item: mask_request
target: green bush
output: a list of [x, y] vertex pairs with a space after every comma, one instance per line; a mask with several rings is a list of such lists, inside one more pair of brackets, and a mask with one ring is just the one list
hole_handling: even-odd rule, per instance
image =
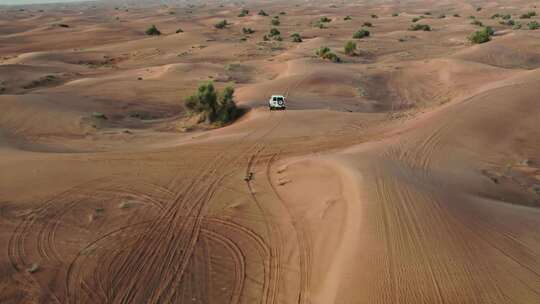
[[270, 33], [270, 37], [279, 36], [281, 34], [279, 30], [276, 28], [271, 28]]
[[208, 82], [199, 86], [197, 93], [187, 98], [184, 105], [190, 110], [196, 113], [203, 115], [204, 119], [211, 123], [225, 124], [235, 119], [238, 112], [236, 105], [233, 98], [234, 92], [234, 88], [230, 87], [227, 87], [220, 93], [216, 91], [212, 82]]
[[415, 23], [421, 20], [422, 19], [424, 18], [422, 17], [414, 17], [412, 20], [413, 23]]
[[264, 10], [260, 10], [258, 13], [258, 15], [263, 16], [268, 16], [268, 15]]
[[494, 33], [494, 30], [490, 27], [484, 27], [483, 29], [476, 31], [469, 36], [469, 39], [472, 43], [476, 44], [480, 44], [491, 41], [491, 37]]
[[507, 15], [503, 15], [502, 18], [502, 19], [507, 20], [508, 20], [512, 18], [510, 14], [505, 14]]
[[175, 33], [179, 34], [177, 33], [183, 33], [184, 32], [183, 29], [179, 28], [178, 28]]
[[532, 17], [536, 16], [536, 12], [534, 11], [530, 11], [530, 12], [523, 14], [519, 17], [522, 19], [530, 19]]
[[157, 35], [161, 35], [161, 33], [157, 28], [155, 25], [153, 25], [147, 29], [145, 33], [148, 35], [152, 35], [150, 36]]
[[479, 26], [482, 27], [483, 25], [484, 24], [480, 21], [475, 19], [470, 23], [473, 25]]
[[275, 26], [279, 26], [280, 24], [280, 23], [279, 19], [273, 18], [271, 21], [271, 25]]
[[326, 47], [327, 46], [323, 46], [316, 50], [315, 54], [319, 57], [323, 59], [326, 59], [336, 63], [341, 61], [341, 60], [337, 55], [332, 52], [331, 52], [330, 48]]
[[239, 17], [244, 17], [248, 15], [249, 14], [249, 10], [248, 10], [244, 8], [244, 10], [243, 8], [238, 16]]
[[353, 34], [353, 38], [356, 39], [361, 39], [365, 37], [369, 37], [370, 36], [370, 32], [368, 30], [362, 29]]
[[344, 17], [344, 20], [347, 21], [352, 20], [352, 17], [348, 15], [349, 16]]
[[328, 23], [332, 21], [331, 19], [325, 16], [323, 17], [321, 17], [319, 21], [319, 22], [324, 23]]
[[502, 25], [513, 26], [515, 25], [515, 21], [511, 19], [509, 20], [501, 20], [499, 23]]
[[398, 17], [399, 15], [399, 13], [394, 13], [393, 12], [392, 17]]
[[446, 18], [446, 15], [445, 14], [441, 14], [437, 17], [440, 19], [442, 19]]
[[371, 27], [374, 25], [370, 22], [365, 22], [364, 21], [363, 26], [367, 27]]
[[299, 33], [294, 33], [291, 35], [292, 41], [293, 42], [299, 43], [303, 41]]
[[372, 14], [371, 17], [372, 18], [376, 19], [377, 18], [379, 17], [375, 14]]
[[421, 24], [415, 23], [417, 24], [412, 24], [409, 28], [409, 30], [414, 31], [430, 31], [432, 30], [430, 26], [430, 25], [425, 24]]
[[536, 21], [532, 21], [527, 24], [527, 25], [530, 30], [535, 30], [540, 29], [540, 23], [539, 23]]
[[354, 55], [357, 48], [357, 44], [356, 43], [352, 41], [349, 41], [345, 44], [344, 49], [345, 54], [350, 55]]
[[228, 24], [227, 20], [223, 20], [219, 22], [214, 25], [214, 27], [218, 29], [222, 29], [226, 27]]
[[479, 8], [476, 8], [477, 13], [478, 12], [482, 10], [482, 7], [477, 7]]
[[500, 17], [502, 16], [498, 13], [497, 13], [493, 15], [492, 14], [491, 19], [501, 18]]
[[430, 14], [431, 16], [431, 12], [425, 12], [424, 14], [429, 16]]
[[454, 16], [452, 17], [456, 17], [457, 18], [461, 17], [460, 14], [456, 13], [452, 15]]
[[286, 15], [286, 12], [283, 11], [278, 14], [282, 15]]
[[247, 28], [243, 27], [242, 30], [243, 34], [252, 34], [256, 32], [252, 29], [251, 28]]
[[522, 27], [521, 23], [517, 23], [517, 21], [514, 26], [513, 25], [512, 29], [517, 30], [521, 29]]

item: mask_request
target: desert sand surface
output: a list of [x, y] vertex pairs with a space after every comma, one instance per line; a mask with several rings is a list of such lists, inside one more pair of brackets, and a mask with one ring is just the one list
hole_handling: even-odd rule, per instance
[[[0, 303], [292, 303], [296, 304], [419, 303], [540, 303], [540, 32], [526, 26], [540, 17], [519, 18], [540, 6], [540, 2], [520, 0], [229, 1], [110, 1], [0, 7]], [[188, 97], [209, 80], [220, 90], [229, 84], [235, 87], [234, 99], [243, 114], [233, 122], [219, 126], [197, 120], [184, 104]], [[473, 45], [467, 37], [479, 28], [474, 19], [496, 30], [490, 42]], [[284, 111], [269, 111], [267, 101], [272, 94], [286, 95], [288, 108]], [[338, 63], [316, 57], [314, 50], [327, 45], [342, 61]], [[408, 31], [414, 17], [432, 31]], [[346, 55], [343, 47], [349, 39], [357, 43], [356, 55]], [[494, 14], [507, 15], [523, 27], [510, 26]], [[361, 27], [370, 31], [370, 37], [351, 39]], [[283, 38], [263, 40], [276, 27]], [[162, 35], [144, 34], [154, 24]], [[221, 30], [213, 25], [225, 19], [229, 24]], [[299, 33], [303, 42], [291, 42], [291, 34]], [[323, 16], [331, 20], [317, 26]]]

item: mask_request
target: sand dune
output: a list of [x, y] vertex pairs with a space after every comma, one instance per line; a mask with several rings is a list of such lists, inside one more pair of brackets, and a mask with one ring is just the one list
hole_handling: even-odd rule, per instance
[[[0, 245], [0, 303], [299, 303], [303, 304], [396, 303], [540, 303], [540, 182], [539, 31], [529, 30], [526, 24], [539, 18], [519, 19], [538, 4], [530, 1], [362, 1], [329, 3], [324, 1], [252, 1], [244, 2], [134, 1], [92, 2], [0, 8]], [[211, 81], [218, 90], [232, 84], [242, 115], [227, 125], [208, 124], [201, 115], [194, 115], [183, 103], [200, 85]], [[466, 37], [477, 29], [469, 15], [497, 30], [491, 41], [478, 45], [471, 44]], [[370, 30], [371, 36], [356, 40], [356, 55], [345, 55], [344, 45], [361, 27]], [[287, 96], [287, 111], [268, 111], [267, 100], [273, 93]], [[340, 64], [317, 57], [314, 50], [327, 45], [341, 60]], [[515, 30], [490, 16], [509, 13], [524, 28]], [[431, 25], [432, 31], [408, 31], [413, 18], [421, 16], [419, 23]], [[281, 32], [281, 39], [263, 39], [273, 26]], [[154, 23], [162, 34], [148, 37], [144, 31]], [[228, 25], [220, 30], [213, 25], [226, 18]], [[292, 33], [299, 33], [303, 42], [291, 42]], [[250, 9], [246, 17], [238, 16], [243, 8]], [[332, 20], [316, 27], [323, 16]], [[255, 33], [242, 33], [247, 26]]]

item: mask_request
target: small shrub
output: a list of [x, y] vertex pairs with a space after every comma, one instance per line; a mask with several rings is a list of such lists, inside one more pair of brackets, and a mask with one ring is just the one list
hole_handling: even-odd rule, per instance
[[484, 24], [480, 21], [475, 19], [475, 21], [474, 19], [471, 23], [471, 25], [474, 25], [482, 27], [483, 25]]
[[415, 23], [416, 24], [412, 24], [409, 28], [409, 30], [414, 31], [430, 31], [432, 30], [430, 26], [430, 25], [425, 24], [421, 24]]
[[392, 17], [398, 17], [399, 15], [399, 13], [394, 13], [393, 12]]
[[93, 118], [97, 119], [106, 120], [108, 119], [106, 115], [102, 113], [98, 112], [93, 112], [92, 115]]
[[270, 32], [269, 36], [270, 34], [270, 37], [279, 36], [281, 34], [279, 30], [276, 28], [271, 28]]
[[421, 20], [422, 19], [424, 18], [422, 17], [414, 17], [412, 20], [413, 23], [415, 23]]
[[372, 13], [371, 18], [377, 19], [379, 17], [375, 14], [373, 14]]
[[442, 19], [446, 18], [446, 15], [445, 14], [441, 14], [437, 17], [440, 19]]
[[536, 21], [532, 21], [527, 24], [527, 25], [530, 30], [535, 30], [540, 29], [540, 23], [539, 23]]
[[475, 11], [480, 12], [482, 9], [482, 7], [479, 7], [475, 9], [477, 10]]
[[247, 28], [243, 27], [242, 30], [243, 34], [252, 34], [256, 32], [252, 29], [251, 28]]
[[179, 28], [174, 32], [178, 34], [179, 33], [183, 33], [184, 32], [183, 29]]
[[263, 36], [263, 41], [269, 41], [270, 40], [268, 36], [266, 35]]
[[515, 25], [515, 21], [511, 19], [509, 20], [501, 20], [499, 23], [502, 25], [513, 26]]
[[282, 15], [286, 15], [286, 12], [283, 11], [278, 14]]
[[505, 14], [507, 15], [503, 15], [502, 18], [504, 20], [508, 20], [512, 18], [510, 14]]
[[345, 44], [344, 49], [345, 54], [350, 55], [354, 55], [357, 48], [357, 47], [356, 43], [352, 41], [349, 41]]
[[152, 35], [150, 36], [157, 35], [161, 35], [161, 33], [157, 28], [155, 25], [153, 25], [147, 29], [145, 33], [148, 35]]
[[534, 11], [530, 11], [530, 12], [523, 14], [519, 17], [522, 19], [530, 19], [532, 17], [536, 16], [536, 12]]
[[260, 10], [258, 13], [258, 15], [263, 16], [268, 16], [268, 15], [264, 10]]
[[342, 60], [327, 47], [323, 46], [316, 50], [316, 52], [315, 52], [317, 56], [323, 59], [326, 59], [336, 63], [341, 61]]
[[368, 30], [362, 29], [353, 34], [353, 38], [356, 39], [361, 39], [365, 37], [369, 37], [370, 36], [370, 32]]
[[230, 87], [225, 88], [222, 93], [217, 92], [214, 87], [212, 82], [207, 83], [199, 86], [197, 93], [187, 98], [185, 104], [188, 109], [196, 113], [203, 115], [204, 119], [211, 123], [217, 123], [222, 125], [232, 121], [236, 118], [238, 111], [233, 98], [234, 92], [234, 88]]
[[452, 15], [454, 16], [452, 17], [456, 17], [457, 18], [461, 17], [460, 14], [456, 13]]
[[364, 21], [363, 26], [367, 27], [371, 27], [374, 25], [370, 22], [365, 22]]
[[521, 29], [522, 27], [521, 23], [517, 23], [517, 21], [514, 26], [513, 25], [512, 29], [517, 30]]
[[427, 11], [429, 12], [425, 12], [424, 15], [429, 15], [427, 16], [431, 15], [431, 12]]
[[273, 18], [271, 21], [271, 25], [275, 26], [279, 26], [280, 24], [280, 23], [279, 19]]
[[245, 9], [242, 9], [238, 16], [239, 17], [244, 17], [248, 15], [249, 14], [249, 10], [248, 10], [244, 8]]
[[325, 16], [323, 17], [321, 17], [319, 21], [319, 22], [324, 23], [328, 23], [332, 21], [331, 19]]
[[348, 15], [349, 16], [344, 17], [344, 20], [347, 21], [352, 20], [352, 17]]
[[501, 17], [502, 16], [498, 13], [497, 13], [493, 15], [492, 14], [491, 19], [496, 19]]
[[482, 29], [477, 31], [476, 31], [469, 36], [469, 39], [472, 43], [476, 44], [480, 44], [488, 42], [491, 40], [491, 36], [494, 34], [494, 30], [490, 27], [486, 27]]
[[299, 43], [303, 41], [299, 33], [293, 33], [291, 36], [292, 42]]
[[224, 29], [228, 24], [227, 20], [223, 20], [219, 22], [215, 24], [214, 23], [214, 27], [218, 29]]

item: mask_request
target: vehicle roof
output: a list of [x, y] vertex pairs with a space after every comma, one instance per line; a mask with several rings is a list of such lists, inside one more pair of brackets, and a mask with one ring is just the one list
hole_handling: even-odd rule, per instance
[[284, 96], [282, 95], [273, 95], [270, 97], [283, 97], [284, 99]]

